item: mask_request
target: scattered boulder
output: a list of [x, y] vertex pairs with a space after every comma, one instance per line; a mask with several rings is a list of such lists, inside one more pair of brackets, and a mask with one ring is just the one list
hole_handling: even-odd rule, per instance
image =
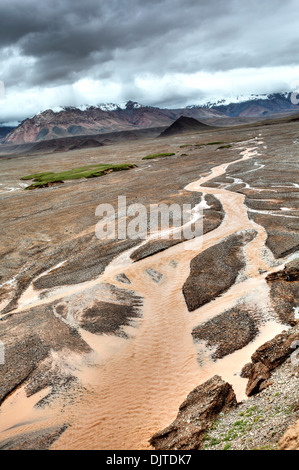
[[129, 278], [127, 277], [125, 273], [122, 273], [118, 275], [117, 274], [116, 279], [117, 281], [125, 284], [131, 284], [131, 282]]
[[246, 390], [246, 395], [251, 396], [261, 391], [271, 384], [269, 380], [271, 371], [275, 369], [288, 359], [288, 358], [295, 350], [297, 341], [299, 343], [299, 324], [287, 331], [284, 331], [271, 340], [259, 347], [251, 357], [252, 363], [247, 365], [242, 369], [241, 376], [250, 378], [249, 379]]
[[294, 351], [294, 343], [299, 340], [299, 325], [295, 327], [278, 335], [274, 338], [258, 348], [251, 358], [253, 363], [257, 363], [260, 362], [267, 366], [270, 371], [274, 369], [284, 362]]
[[271, 380], [270, 379], [263, 381], [260, 385], [259, 390], [260, 392], [265, 389], [271, 386], [271, 384], [272, 386], [274, 382]]
[[270, 292], [271, 304], [281, 321], [292, 326], [296, 325], [295, 310], [299, 303], [299, 260], [297, 259], [285, 265], [283, 270], [269, 274], [266, 279], [270, 287]]
[[153, 282], [158, 283], [162, 280], [163, 276], [162, 274], [158, 272], [151, 268], [147, 268], [146, 271], [146, 272], [153, 281]]
[[46, 188], [62, 184], [65, 182], [61, 180], [58, 181], [48, 182], [47, 183], [39, 184], [33, 184], [24, 188], [27, 190], [32, 190]]
[[262, 390], [260, 388], [262, 384], [270, 378], [270, 372], [268, 368], [263, 364], [261, 362], [257, 362], [259, 363], [253, 364], [250, 375], [248, 383], [246, 388], [246, 392], [247, 396], [251, 396], [257, 393]]
[[283, 280], [278, 280], [270, 282], [270, 293], [271, 305], [281, 322], [287, 325], [295, 326], [296, 322], [295, 310], [299, 303], [299, 282], [286, 282]]
[[168, 427], [162, 431], [155, 434], [150, 440], [150, 444], [157, 450], [197, 450], [201, 448], [204, 434], [218, 415], [236, 406], [237, 402], [236, 397], [231, 385], [225, 382], [219, 376], [215, 376], [193, 390], [179, 408], [179, 412], [175, 421]]
[[245, 378], [249, 378], [251, 374], [253, 365], [252, 363], [247, 363], [242, 369], [240, 375], [240, 377]]

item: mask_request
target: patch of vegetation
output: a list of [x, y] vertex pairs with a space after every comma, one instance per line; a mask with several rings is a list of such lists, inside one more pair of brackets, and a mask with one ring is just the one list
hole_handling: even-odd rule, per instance
[[207, 433], [203, 438], [203, 444], [204, 442], [208, 443], [207, 447], [213, 447], [218, 445], [221, 444], [222, 440], [219, 438], [212, 437], [211, 439], [208, 435]]
[[219, 141], [219, 142], [202, 143], [195, 144], [196, 147], [209, 146], [218, 145], [225, 144], [225, 142], [223, 142]]
[[248, 422], [245, 420], [239, 420], [234, 423], [232, 427], [224, 438], [223, 441], [225, 442], [232, 441], [243, 435], [249, 430], [250, 426], [248, 428]]
[[205, 145], [218, 145], [225, 144], [225, 142], [224, 142], [218, 141], [220, 142], [212, 142], [204, 144]]
[[223, 449], [225, 451], [230, 449], [231, 445], [232, 444], [226, 444]]
[[159, 158], [164, 157], [173, 156], [176, 154], [174, 153], [159, 153], [157, 154], [148, 155], [148, 156], [142, 158], [142, 160], [145, 160]]
[[248, 417], [252, 417], [252, 416], [256, 410], [257, 411], [258, 411], [258, 407], [256, 405], [246, 410], [246, 412], [241, 414], [242, 413], [238, 414], [241, 416], [242, 415]]
[[216, 150], [223, 149], [227, 149], [232, 147], [232, 145], [228, 144], [227, 145], [223, 145], [217, 148], [219, 149]]
[[[272, 396], [277, 397], [282, 396], [286, 401], [281, 400], [278, 404], [275, 402], [270, 406], [264, 408], [264, 404], [252, 406], [239, 412], [236, 420], [227, 422], [222, 420], [222, 414], [220, 414], [218, 420], [215, 420], [213, 424], [204, 436], [203, 450], [216, 449], [228, 450], [228, 445], [231, 448], [242, 448], [242, 450], [252, 449], [253, 450], [278, 450], [278, 442], [283, 432], [279, 427], [279, 417], [285, 418], [293, 414], [297, 405], [297, 399], [295, 403], [289, 401], [287, 396], [283, 396], [282, 392], [277, 392]], [[269, 427], [268, 438], [263, 433]]]
[[117, 171], [128, 170], [137, 166], [135, 164], [119, 164], [115, 165], [107, 164], [90, 165], [60, 172], [46, 172], [33, 174], [22, 177], [21, 180], [33, 180], [33, 184], [24, 189], [29, 190], [50, 186], [49, 185], [61, 182], [68, 180], [73, 180], [85, 178], [90, 178], [99, 177], [111, 172]]
[[263, 451], [267, 450], [265, 451], [279, 450], [278, 446], [277, 446], [265, 445], [267, 446], [256, 447], [251, 450], [258, 451]]

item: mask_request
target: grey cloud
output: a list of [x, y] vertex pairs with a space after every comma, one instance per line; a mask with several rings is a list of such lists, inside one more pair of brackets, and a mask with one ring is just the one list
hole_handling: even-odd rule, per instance
[[[182, 63], [188, 71], [230, 69], [239, 64], [243, 66], [258, 66], [269, 63], [269, 48], [280, 44], [279, 27], [285, 16], [295, 15], [294, 4], [298, 14], [298, 7], [290, 0], [285, 2], [282, 9], [282, 2], [272, 1], [270, 10], [268, 1], [251, 1], [244, 6], [245, 2], [238, 0], [218, 1], [168, 0], [145, 1], [135, 0], [99, 0], [55, 0], [47, 3], [34, 0], [4, 0], [0, 6], [0, 46], [14, 45], [19, 48], [22, 55], [35, 57], [37, 61], [35, 67], [37, 74], [46, 83], [55, 80], [68, 82], [73, 76], [72, 71], [88, 74], [88, 70], [93, 64], [93, 52], [104, 52], [103, 62], [111, 58], [117, 50], [122, 52], [124, 56], [136, 48], [142, 48], [146, 54], [154, 54], [157, 65], [163, 64], [163, 70], [170, 64], [172, 70], [178, 70]], [[263, 22], [273, 27], [270, 43], [263, 47], [263, 37], [267, 37], [268, 33], [262, 27]], [[289, 31], [290, 43], [295, 43], [298, 38], [298, 31]], [[146, 63], [131, 64], [142, 70], [147, 70]], [[285, 55], [281, 54], [273, 61], [285, 63]], [[241, 51], [234, 51], [238, 43], [243, 53], [241, 60], [239, 56]], [[38, 69], [48, 69], [50, 74], [42, 73]], [[258, 37], [259, 41], [258, 51], [255, 42]], [[214, 47], [217, 51], [217, 55], [213, 54]], [[197, 51], [197, 58], [192, 59]], [[157, 48], [153, 53], [153, 46]]]
[[[151, 74], [162, 78], [165, 74], [228, 71], [241, 68], [255, 68], [281, 66], [296, 64], [298, 60], [299, 38], [298, 18], [299, 10], [298, 0], [248, 0], [153, 0], [53, 0], [49, 2], [37, 0], [1, 0], [0, 7], [0, 79], [5, 81], [7, 87], [21, 86], [25, 89], [32, 87], [71, 85], [81, 78], [92, 78], [102, 80], [112, 79], [122, 85], [122, 89], [135, 89], [134, 80], [142, 74]], [[19, 57], [12, 62], [1, 58], [8, 54], [13, 55], [17, 50]], [[165, 96], [165, 102], [171, 102], [171, 97]], [[188, 98], [194, 97], [191, 90]], [[173, 94], [173, 102], [178, 100]], [[137, 99], [136, 95], [128, 98]]]

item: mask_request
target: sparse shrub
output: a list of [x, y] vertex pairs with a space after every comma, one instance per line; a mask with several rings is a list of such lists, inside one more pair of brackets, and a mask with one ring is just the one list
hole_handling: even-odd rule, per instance
[[85, 178], [93, 178], [102, 176], [105, 174], [116, 171], [128, 170], [136, 167], [136, 165], [127, 163], [129, 164], [118, 164], [114, 165], [108, 164], [90, 165], [83, 167], [76, 168], [56, 173], [52, 172], [46, 172], [29, 175], [21, 178], [23, 180], [33, 180], [33, 184], [24, 189], [29, 190], [44, 187], [52, 183], [56, 183], [63, 182], [67, 180], [73, 180]]

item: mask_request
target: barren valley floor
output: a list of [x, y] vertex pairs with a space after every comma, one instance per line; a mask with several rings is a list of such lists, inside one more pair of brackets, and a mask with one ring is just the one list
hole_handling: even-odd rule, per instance
[[[5, 364], [0, 366], [0, 449], [150, 449], [150, 438], [175, 420], [181, 403], [194, 388], [217, 375], [232, 385], [238, 401], [246, 403], [245, 391], [249, 381], [240, 371], [258, 348], [284, 330], [292, 330], [298, 318], [299, 292], [297, 279], [278, 277], [287, 264], [298, 258], [299, 182], [298, 159], [299, 145], [298, 122], [263, 126], [223, 129], [163, 138], [155, 138], [111, 144], [100, 148], [30, 156], [1, 158], [0, 189], [1, 218], [0, 339], [5, 347]], [[99, 204], [108, 203], [117, 207], [118, 195], [126, 196], [128, 204], [200, 204], [204, 208], [203, 236], [187, 241], [141, 240], [100, 241], [95, 237], [96, 209]], [[43, 172], [58, 171], [102, 163], [133, 163], [137, 168], [108, 174], [99, 178], [73, 180], [47, 188], [25, 192], [21, 176]], [[273, 439], [277, 442], [299, 415], [291, 412]], [[175, 155], [142, 161], [144, 156], [164, 152]]]

